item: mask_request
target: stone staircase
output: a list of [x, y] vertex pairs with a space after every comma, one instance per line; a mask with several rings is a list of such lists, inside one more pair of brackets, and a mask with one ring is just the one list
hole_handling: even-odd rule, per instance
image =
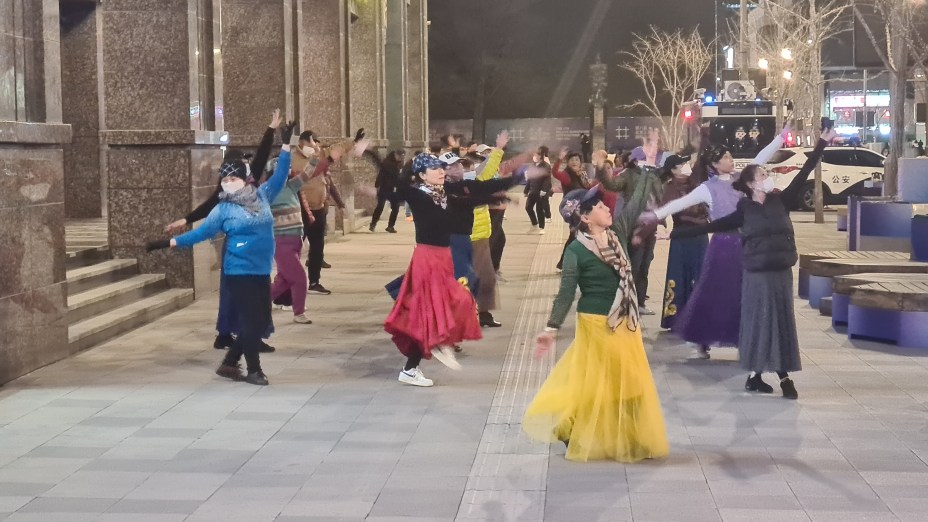
[[75, 353], [135, 329], [192, 303], [194, 299], [193, 289], [170, 289], [164, 274], [141, 274], [136, 259], [112, 259], [108, 246], [84, 237], [78, 239], [69, 237], [67, 241], [67, 255], [68, 309], [67, 314], [70, 351]]

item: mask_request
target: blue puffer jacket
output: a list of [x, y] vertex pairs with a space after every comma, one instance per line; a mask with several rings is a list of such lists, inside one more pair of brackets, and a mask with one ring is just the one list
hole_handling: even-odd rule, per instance
[[275, 246], [273, 226], [274, 220], [270, 206], [282, 190], [288, 178], [291, 160], [290, 153], [285, 151], [280, 154], [274, 173], [270, 179], [258, 188], [258, 196], [261, 202], [261, 211], [256, 215], [252, 216], [239, 205], [227, 202], [220, 202], [199, 227], [175, 238], [177, 247], [191, 247], [195, 244], [210, 239], [222, 231], [226, 236], [226, 249], [223, 262], [223, 274], [232, 276], [239, 275], [271, 275]]

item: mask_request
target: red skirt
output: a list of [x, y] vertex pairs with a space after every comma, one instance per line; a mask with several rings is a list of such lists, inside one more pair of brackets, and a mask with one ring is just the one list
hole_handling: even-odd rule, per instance
[[456, 344], [463, 341], [482, 339], [482, 334], [477, 315], [477, 308], [471, 292], [455, 279], [450, 248], [417, 244], [394, 307], [385, 322], [384, 329], [392, 335], [393, 340], [400, 352], [407, 356], [421, 352], [424, 359], [430, 359], [432, 349], [439, 346]]

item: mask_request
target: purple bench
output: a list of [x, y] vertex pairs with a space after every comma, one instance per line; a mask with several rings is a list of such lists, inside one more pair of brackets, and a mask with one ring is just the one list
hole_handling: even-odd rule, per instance
[[869, 339], [894, 343], [903, 347], [928, 349], [928, 282], [888, 282], [864, 284], [851, 289], [848, 316], [848, 337], [854, 339]]
[[[893, 253], [897, 255], [887, 258], [873, 258], [869, 257], [853, 259], [821, 259], [813, 260], [809, 263], [808, 274], [808, 300], [811, 307], [819, 309], [821, 299], [825, 297], [831, 297], [833, 293], [833, 277], [842, 276], [860, 273], [915, 273], [928, 274], [928, 263], [908, 261], [909, 254], [901, 253]], [[873, 252], [862, 252], [862, 254], [876, 254]], [[899, 259], [900, 254], [904, 259]]]
[[851, 293], [854, 288], [872, 283], [928, 283], [928, 274], [910, 273], [875, 273], [861, 273], [834, 277], [829, 313], [825, 313], [824, 300], [821, 308], [823, 315], [830, 315], [833, 326], [847, 325]]

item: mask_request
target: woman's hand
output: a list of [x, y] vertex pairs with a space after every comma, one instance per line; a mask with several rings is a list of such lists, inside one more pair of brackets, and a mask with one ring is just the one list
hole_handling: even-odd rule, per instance
[[507, 130], [503, 130], [497, 135], [496, 142], [496, 149], [503, 149], [507, 146], [510, 139], [510, 136]]
[[656, 225], [659, 221], [658, 217], [653, 210], [649, 210], [640, 214], [640, 215], [637, 221], [638, 225]]
[[569, 148], [565, 146], [560, 149], [560, 150], [558, 158], [561, 162], [565, 161], [569, 153]]
[[281, 113], [279, 108], [274, 110], [271, 121], [269, 124], [269, 128], [277, 129], [282, 122]]
[[187, 224], [187, 220], [183, 218], [173, 222], [164, 227], [164, 232], [168, 234], [177, 234], [181, 232], [186, 228]]
[[536, 338], [536, 344], [534, 356], [539, 359], [547, 355], [553, 347], [556, 341], [555, 332], [550, 332], [546, 331], [539, 334]]

